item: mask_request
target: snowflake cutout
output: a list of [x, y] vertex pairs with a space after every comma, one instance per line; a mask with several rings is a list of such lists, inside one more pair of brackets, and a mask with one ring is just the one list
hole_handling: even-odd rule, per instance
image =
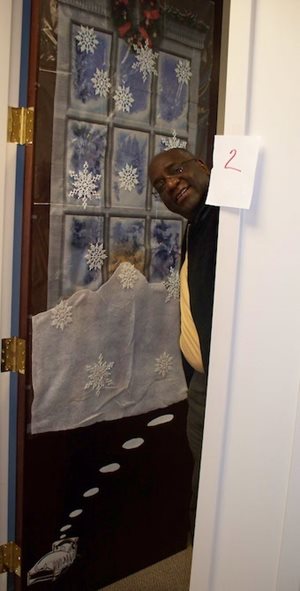
[[84, 210], [86, 208], [88, 199], [92, 199], [94, 197], [100, 198], [100, 195], [98, 191], [96, 191], [97, 186], [101, 178], [100, 174], [93, 175], [92, 172], [88, 172], [88, 164], [86, 161], [83, 166], [83, 170], [77, 174], [73, 171], [69, 172], [70, 177], [74, 179], [72, 182], [73, 186], [73, 190], [69, 192], [69, 197], [76, 197], [82, 200]]
[[85, 27], [81, 25], [79, 33], [77, 34], [75, 38], [77, 42], [78, 47], [79, 47], [81, 52], [91, 53], [93, 54], [96, 47], [99, 43], [97, 39], [93, 28]]
[[136, 282], [138, 278], [138, 274], [137, 271], [134, 266], [130, 263], [124, 263], [122, 270], [119, 274], [118, 276], [120, 280], [122, 288], [125, 289], [133, 289]]
[[62, 301], [51, 310], [51, 325], [58, 329], [64, 330], [64, 329], [68, 324], [72, 323], [72, 306], [69, 306], [65, 300], [60, 300]]
[[167, 293], [165, 301], [166, 303], [170, 301], [172, 299], [177, 300], [179, 299], [180, 291], [180, 284], [179, 273], [172, 267], [170, 267], [170, 273], [168, 277], [163, 283], [166, 289]]
[[113, 97], [116, 103], [116, 107], [117, 111], [129, 112], [134, 102], [134, 99], [129, 87], [125, 87], [125, 85], [121, 86], [118, 86], [118, 87], [115, 93], [114, 97]]
[[112, 385], [111, 374], [111, 370], [114, 366], [114, 362], [108, 362], [104, 361], [102, 353], [99, 356], [97, 363], [91, 365], [87, 365], [86, 369], [88, 373], [88, 377], [89, 379], [84, 388], [85, 390], [89, 389], [96, 390], [96, 394], [99, 396], [101, 390], [107, 386]]
[[120, 178], [120, 186], [121, 188], [125, 188], [125, 190], [132, 191], [133, 188], [138, 184], [138, 180], [137, 169], [135, 168], [131, 165], [126, 164], [124, 168], [118, 173]]
[[175, 130], [173, 130], [172, 137], [170, 138], [161, 138], [161, 144], [165, 146], [164, 151], [174, 148], [186, 148], [187, 144], [187, 141], [178, 139]]
[[98, 269], [100, 270], [104, 263], [104, 261], [107, 257], [107, 256], [103, 247], [103, 243], [101, 244], [97, 242], [98, 243], [94, 244], [91, 243], [89, 247], [88, 252], [85, 256], [89, 270]]
[[138, 46], [134, 43], [133, 47], [136, 53], [136, 60], [131, 69], [139, 71], [142, 75], [143, 82], [145, 82], [148, 76], [152, 74], [157, 75], [157, 71], [155, 67], [155, 61], [159, 54], [153, 51], [149, 46], [148, 40], [147, 39], [144, 46]]
[[173, 357], [168, 354], [165, 352], [158, 357], [160, 358], [156, 358], [155, 372], [159, 374], [161, 377], [165, 378], [169, 372], [172, 368], [173, 364]]
[[189, 81], [192, 76], [192, 72], [190, 66], [190, 62], [187, 60], [179, 60], [175, 69], [176, 75], [178, 82], [181, 86], [185, 83], [187, 85]]
[[111, 86], [111, 83], [108, 76], [108, 73], [102, 69], [100, 71], [97, 67], [93, 78], [91, 78], [92, 83], [95, 90], [95, 95], [99, 95], [102, 97], [107, 97], [109, 90]]

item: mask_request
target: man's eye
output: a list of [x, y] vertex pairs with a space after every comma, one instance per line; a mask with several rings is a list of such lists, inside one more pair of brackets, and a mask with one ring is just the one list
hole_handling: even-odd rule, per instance
[[171, 175], [174, 176], [180, 174], [182, 174], [183, 170], [183, 166], [181, 165], [175, 165], [170, 172], [171, 172]]

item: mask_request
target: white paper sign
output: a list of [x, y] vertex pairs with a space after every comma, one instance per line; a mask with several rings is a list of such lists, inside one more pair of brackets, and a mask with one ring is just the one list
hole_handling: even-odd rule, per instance
[[260, 138], [256, 136], [226, 136], [216, 135], [214, 144], [213, 163], [208, 193], [206, 204], [248, 209], [251, 203], [257, 162], [260, 144]]

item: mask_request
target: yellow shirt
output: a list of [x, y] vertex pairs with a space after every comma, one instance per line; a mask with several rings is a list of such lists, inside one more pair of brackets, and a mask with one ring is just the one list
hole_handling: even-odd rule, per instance
[[204, 371], [200, 345], [198, 334], [191, 314], [190, 305], [190, 300], [187, 276], [187, 253], [180, 272], [180, 301], [181, 323], [180, 346], [182, 352], [185, 358], [191, 366], [198, 372], [203, 373]]

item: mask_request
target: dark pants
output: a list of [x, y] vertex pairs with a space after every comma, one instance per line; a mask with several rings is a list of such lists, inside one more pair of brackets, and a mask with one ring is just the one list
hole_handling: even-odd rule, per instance
[[190, 505], [190, 519], [191, 535], [193, 540], [194, 534], [195, 522], [197, 503], [200, 469], [203, 435], [205, 414], [206, 396], [206, 382], [204, 374], [201, 374], [195, 371], [191, 380], [188, 391], [188, 403], [187, 426], [187, 437], [194, 461], [194, 465], [192, 479], [192, 493]]

